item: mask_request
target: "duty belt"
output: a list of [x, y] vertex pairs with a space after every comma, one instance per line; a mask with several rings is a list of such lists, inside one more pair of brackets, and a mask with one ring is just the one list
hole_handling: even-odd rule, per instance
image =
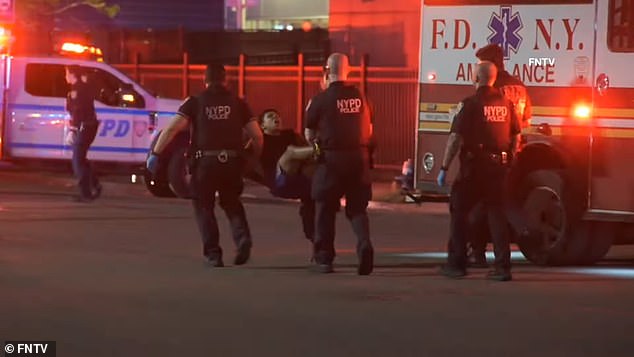
[[216, 157], [219, 162], [223, 163], [227, 162], [229, 158], [234, 158], [239, 156], [238, 152], [234, 150], [199, 150], [194, 153], [194, 159], [199, 159], [203, 157]]
[[508, 162], [508, 156], [507, 152], [500, 152], [498, 153], [485, 153], [485, 157], [493, 162], [500, 164], [507, 164]]

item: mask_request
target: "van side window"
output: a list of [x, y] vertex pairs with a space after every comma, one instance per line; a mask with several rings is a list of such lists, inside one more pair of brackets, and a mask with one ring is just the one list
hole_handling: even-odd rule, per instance
[[610, 0], [609, 5], [608, 34], [607, 33], [608, 48], [614, 52], [634, 52], [634, 0]]
[[26, 67], [25, 89], [27, 93], [35, 96], [44, 97], [49, 97], [66, 98], [67, 94], [69, 90], [69, 86], [66, 82], [65, 77], [65, 66], [57, 64], [35, 63], [29, 63]]
[[126, 83], [107, 71], [97, 68], [85, 67], [89, 74], [89, 81], [93, 83], [97, 91], [96, 100], [108, 106], [136, 108], [145, 108], [145, 100], [143, 96], [136, 91], [130, 83]]

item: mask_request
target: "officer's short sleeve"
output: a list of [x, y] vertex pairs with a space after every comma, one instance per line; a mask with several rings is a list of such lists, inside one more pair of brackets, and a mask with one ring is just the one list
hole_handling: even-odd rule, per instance
[[458, 134], [462, 136], [468, 131], [467, 124], [467, 119], [470, 114], [471, 106], [469, 101], [466, 99], [460, 102], [463, 104], [459, 112], [455, 116], [451, 125], [450, 132]]
[[240, 98], [239, 99], [238, 104], [241, 117], [240, 119], [243, 126], [247, 125], [250, 121], [254, 120], [255, 118], [252, 111], [250, 107], [246, 101]]
[[197, 100], [195, 97], [189, 96], [191, 97], [186, 98], [177, 111], [177, 113], [189, 119], [193, 119], [197, 116], [198, 104]]
[[310, 100], [306, 108], [306, 128], [314, 130], [318, 128], [318, 125], [320, 117], [320, 108], [321, 104], [320, 95], [317, 95]]

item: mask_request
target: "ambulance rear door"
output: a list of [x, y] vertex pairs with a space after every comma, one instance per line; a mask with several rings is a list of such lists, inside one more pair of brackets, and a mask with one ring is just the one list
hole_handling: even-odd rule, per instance
[[595, 80], [592, 152], [591, 168], [590, 205], [591, 212], [600, 213], [634, 213], [634, 137], [634, 78], [632, 74], [634, 62], [634, 0], [597, 0], [597, 23]]

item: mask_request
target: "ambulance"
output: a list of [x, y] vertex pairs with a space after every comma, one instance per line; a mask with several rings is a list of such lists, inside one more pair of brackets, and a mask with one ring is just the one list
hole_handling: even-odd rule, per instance
[[[69, 88], [65, 81], [65, 66], [78, 65], [87, 70], [91, 79], [101, 91], [95, 103], [97, 117], [100, 122], [96, 138], [88, 153], [88, 158], [93, 161], [107, 163], [136, 170], [143, 167], [150, 147], [159, 132], [174, 114], [180, 104], [178, 100], [158, 98], [122, 73], [101, 60], [101, 49], [75, 43], [63, 43], [59, 56], [39, 57], [26, 57], [4, 54], [0, 59], [0, 78], [2, 86], [0, 97], [2, 108], [0, 119], [0, 159], [19, 163], [36, 161], [71, 161], [72, 148], [64, 143], [69, 127], [69, 116], [64, 106]], [[158, 196], [175, 196], [164, 174], [157, 178], [146, 177], [148, 191]]]
[[[533, 106], [531, 124], [522, 133], [525, 144], [513, 164], [509, 178], [509, 199], [536, 233], [522, 238], [516, 237], [517, 244], [527, 259], [538, 264], [591, 264], [602, 258], [613, 244], [634, 244], [634, 0], [559, 0], [547, 1], [525, 0], [424, 0], [422, 6], [418, 115], [416, 137], [415, 184], [420, 193], [432, 195], [448, 195], [448, 189], [440, 189], [435, 182], [441, 163], [452, 119], [449, 112], [464, 98], [474, 93], [473, 74], [476, 50], [490, 43], [499, 44], [503, 50], [506, 70], [525, 83]], [[449, 170], [450, 179], [454, 178], [459, 164], [455, 163]]]

